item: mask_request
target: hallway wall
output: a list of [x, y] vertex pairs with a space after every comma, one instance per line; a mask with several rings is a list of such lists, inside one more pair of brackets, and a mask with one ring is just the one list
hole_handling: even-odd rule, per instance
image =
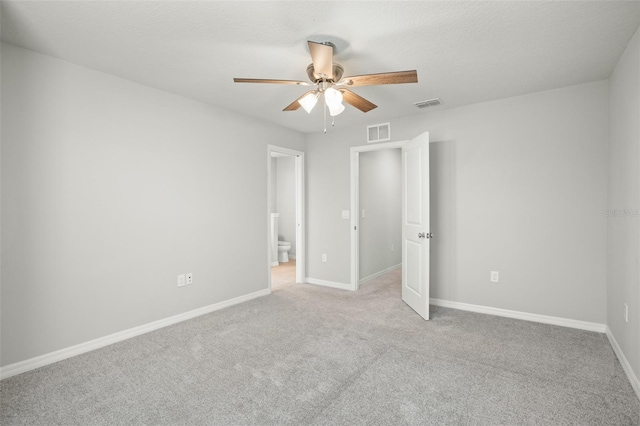
[[[402, 218], [401, 153], [399, 149], [390, 149], [377, 151], [363, 152], [359, 154], [359, 193], [360, 214], [359, 223], [360, 227], [359, 238], [359, 274], [361, 280], [401, 264], [402, 260], [402, 231], [401, 224]], [[366, 217], [361, 217], [364, 209]]]

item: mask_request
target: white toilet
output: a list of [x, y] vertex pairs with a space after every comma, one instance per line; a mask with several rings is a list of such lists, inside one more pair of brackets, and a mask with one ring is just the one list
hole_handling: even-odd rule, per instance
[[291, 244], [290, 242], [282, 241], [278, 241], [278, 262], [283, 263], [285, 263], [289, 261], [288, 252], [289, 252], [291, 248]]

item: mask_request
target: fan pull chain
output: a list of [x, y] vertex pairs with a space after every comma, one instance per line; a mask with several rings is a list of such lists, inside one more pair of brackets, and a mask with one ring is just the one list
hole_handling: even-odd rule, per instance
[[325, 102], [323, 106], [324, 122], [324, 133], [326, 134], [327, 131], [326, 126], [326, 113], [327, 107]]

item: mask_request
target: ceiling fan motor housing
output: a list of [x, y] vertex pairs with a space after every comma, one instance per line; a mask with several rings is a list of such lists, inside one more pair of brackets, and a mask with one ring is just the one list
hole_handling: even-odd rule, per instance
[[[332, 74], [331, 78], [325, 80], [336, 83], [341, 79], [344, 72], [344, 68], [338, 63], [333, 63]], [[313, 63], [307, 67], [307, 73], [310, 80], [312, 83], [317, 84], [322, 81], [322, 76], [315, 73]]]

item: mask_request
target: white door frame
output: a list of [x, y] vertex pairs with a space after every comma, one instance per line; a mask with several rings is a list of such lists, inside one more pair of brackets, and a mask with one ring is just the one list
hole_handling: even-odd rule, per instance
[[[296, 283], [303, 283], [305, 275], [305, 250], [306, 246], [305, 239], [305, 216], [304, 205], [305, 195], [304, 172], [304, 152], [268, 144], [267, 155], [267, 194], [268, 198], [267, 207], [267, 234], [270, 235], [271, 220], [270, 216], [273, 206], [271, 205], [272, 195], [271, 180], [272, 182], [272, 171], [271, 167], [272, 153], [278, 153], [295, 157], [295, 186], [296, 232]], [[267, 245], [268, 259], [267, 266], [268, 288], [271, 293], [271, 250], [270, 239], [267, 237]]]
[[350, 154], [351, 190], [351, 291], [357, 291], [359, 287], [359, 215], [359, 153], [366, 152], [390, 149], [402, 148], [409, 140], [395, 142], [379, 143], [369, 145], [350, 147]]

